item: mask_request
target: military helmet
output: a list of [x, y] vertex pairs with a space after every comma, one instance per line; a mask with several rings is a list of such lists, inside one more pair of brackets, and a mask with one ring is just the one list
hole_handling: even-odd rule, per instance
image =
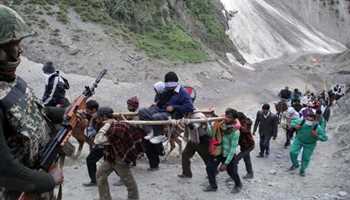
[[24, 21], [19, 15], [17, 12], [10, 8], [6, 6], [2, 5], [0, 5], [0, 45], [3, 44], [16, 40], [20, 40], [24, 38], [32, 35], [32, 34], [28, 26]]

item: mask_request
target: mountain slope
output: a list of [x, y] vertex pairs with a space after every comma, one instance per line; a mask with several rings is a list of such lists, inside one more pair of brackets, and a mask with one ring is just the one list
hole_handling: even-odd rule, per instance
[[231, 11], [233, 16], [229, 22], [230, 29], [228, 33], [230, 37], [241, 53], [249, 63], [254, 63], [273, 58], [281, 57], [283, 55], [288, 54], [305, 52], [322, 53], [337, 53], [345, 50], [345, 46], [331, 38], [326, 36], [315, 28], [306, 23], [297, 16], [292, 14], [272, 5], [268, 1], [262, 0], [237, 0], [233, 1], [229, 0], [221, 0], [227, 10]]
[[326, 35], [344, 44], [350, 43], [350, 1], [346, 0], [282, 0], [267, 0], [268, 3], [286, 12], [288, 12], [299, 18], [306, 23], [316, 28]]

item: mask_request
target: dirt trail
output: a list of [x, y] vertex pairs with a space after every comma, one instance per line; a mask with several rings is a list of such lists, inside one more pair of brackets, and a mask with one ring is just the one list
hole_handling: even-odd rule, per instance
[[[340, 189], [335, 185], [333, 177], [335, 173], [332, 160], [332, 154], [335, 150], [335, 142], [330, 134], [330, 140], [326, 143], [318, 145], [306, 177], [301, 177], [296, 173], [291, 173], [286, 171], [290, 165], [288, 150], [283, 148], [284, 135], [280, 134], [278, 140], [272, 142], [271, 157], [259, 159], [255, 157], [259, 151], [257, 147], [252, 154], [252, 158], [255, 174], [254, 180], [243, 180], [243, 189], [240, 194], [234, 195], [229, 192], [233, 186], [231, 182], [227, 183], [226, 178], [228, 177], [226, 173], [220, 173], [217, 178], [219, 189], [217, 193], [206, 193], [202, 192], [202, 188], [207, 185], [205, 166], [197, 156], [194, 161], [192, 167], [194, 174], [194, 178], [184, 180], [177, 178], [177, 174], [181, 172], [181, 167], [179, 158], [173, 157], [168, 161], [161, 164], [159, 171], [153, 172], [149, 172], [146, 170], [148, 166], [146, 160], [140, 161], [137, 167], [133, 168], [133, 172], [138, 182], [141, 198], [145, 200], [151, 199], [158, 200], [176, 200], [237, 199], [256, 200], [254, 199], [272, 200], [289, 199], [287, 200], [308, 199], [334, 199]], [[97, 198], [97, 188], [85, 188], [81, 186], [82, 182], [87, 181], [87, 171], [84, 162], [78, 163], [80, 164], [65, 168], [66, 181], [64, 185], [65, 190], [64, 195], [64, 199], [92, 199]], [[126, 191], [125, 187], [120, 187], [110, 186], [114, 197], [126, 197]], [[239, 171], [241, 176], [245, 174], [244, 164], [241, 161]], [[118, 181], [118, 178], [112, 174], [109, 180], [110, 184]], [[114, 198], [119, 200], [124, 198]]]
[[[289, 151], [283, 147], [285, 137], [283, 129], [279, 131], [279, 135], [277, 141], [272, 141], [270, 158], [256, 158], [258, 151], [258, 144], [251, 155], [255, 174], [254, 180], [243, 180], [243, 191], [239, 194], [234, 195], [229, 192], [234, 185], [226, 182], [227, 173], [220, 173], [217, 178], [219, 189], [217, 193], [202, 193], [202, 188], [208, 184], [206, 179], [205, 166], [198, 156], [194, 158], [192, 167], [194, 178], [183, 180], [176, 177], [181, 170], [180, 158], [176, 154], [171, 156], [169, 160], [161, 164], [159, 172], [147, 172], [148, 165], [145, 159], [138, 162], [138, 166], [132, 169], [138, 184], [141, 199], [146, 200], [205, 200], [214, 199], [221, 200], [225, 199], [264, 200], [278, 200], [282, 199], [291, 200], [309, 200], [320, 199], [324, 200], [339, 199], [350, 199], [349, 193], [342, 182], [336, 182], [340, 173], [337, 169], [339, 160], [332, 154], [339, 148], [333, 135], [338, 125], [336, 121], [331, 121], [328, 129], [329, 141], [325, 143], [320, 143], [317, 147], [306, 176], [301, 178], [297, 173], [291, 173], [286, 171], [290, 166]], [[284, 68], [280, 65], [289, 66], [279, 60], [254, 66], [258, 72], [242, 72], [231, 86], [223, 89], [220, 94], [226, 95], [224, 99], [218, 95], [212, 99], [202, 99], [202, 105], [212, 105], [214, 101], [220, 113], [226, 107], [231, 106], [245, 112], [254, 120], [255, 113], [262, 103], [275, 101], [277, 91], [286, 85], [302, 88], [307, 84], [310, 88], [319, 78], [314, 76], [310, 77], [306, 74], [301, 74], [288, 67]], [[85, 159], [88, 151], [86, 147], [81, 158], [78, 162], [69, 161], [65, 169], [64, 199], [68, 200], [85, 199], [98, 199], [97, 188], [84, 188], [81, 184], [88, 181]], [[102, 99], [106, 104], [111, 102], [106, 92], [113, 87], [117, 87], [120, 94], [126, 94], [128, 90], [137, 88], [134, 84], [126, 85], [110, 86], [107, 80], [106, 87], [102, 89], [104, 95]], [[119, 200], [126, 198], [126, 187], [111, 186], [112, 195]], [[239, 172], [242, 177], [245, 173], [244, 163], [240, 162]], [[120, 179], [116, 176], [111, 174], [110, 185]], [[346, 196], [341, 197], [338, 193], [346, 190]], [[202, 88], [205, 88], [208, 83], [203, 83]], [[231, 98], [227, 97], [226, 93], [231, 94]], [[255, 143], [259, 142], [258, 136]]]

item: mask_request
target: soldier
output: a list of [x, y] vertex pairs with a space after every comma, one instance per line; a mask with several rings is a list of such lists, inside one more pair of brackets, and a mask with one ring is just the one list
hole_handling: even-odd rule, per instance
[[63, 182], [63, 176], [62, 171], [56, 168], [52, 170], [48, 173], [31, 169], [37, 161], [38, 157], [38, 153], [48, 142], [50, 138], [49, 134], [51, 131], [42, 108], [38, 102], [41, 102], [34, 94], [32, 90], [22, 78], [16, 75], [16, 70], [21, 61], [20, 58], [22, 51], [20, 44], [22, 39], [30, 36], [29, 29], [21, 17], [13, 10], [0, 4], [0, 154], [2, 158], [0, 165], [0, 186], [5, 189], [4, 199], [17, 199], [21, 192], [38, 193], [43, 193], [52, 191], [55, 186]]

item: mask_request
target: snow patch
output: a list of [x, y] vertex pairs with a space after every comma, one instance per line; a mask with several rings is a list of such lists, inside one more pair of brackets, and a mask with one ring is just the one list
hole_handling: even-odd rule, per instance
[[221, 0], [225, 7], [229, 12], [238, 12], [230, 19], [229, 24], [230, 28], [227, 33], [240, 52], [249, 63], [255, 63], [270, 59], [277, 58], [287, 54], [304, 52], [315, 53], [322, 53], [326, 54], [331, 53], [338, 53], [346, 49], [344, 45], [326, 36], [312, 27], [304, 23], [292, 15], [276, 8], [272, 6], [264, 0]]
[[230, 53], [227, 53], [226, 55], [228, 59], [230, 62], [231, 63], [240, 67], [248, 70], [255, 71], [255, 67], [254, 69], [249, 63], [246, 63], [243, 65], [237, 61], [235, 57]]

